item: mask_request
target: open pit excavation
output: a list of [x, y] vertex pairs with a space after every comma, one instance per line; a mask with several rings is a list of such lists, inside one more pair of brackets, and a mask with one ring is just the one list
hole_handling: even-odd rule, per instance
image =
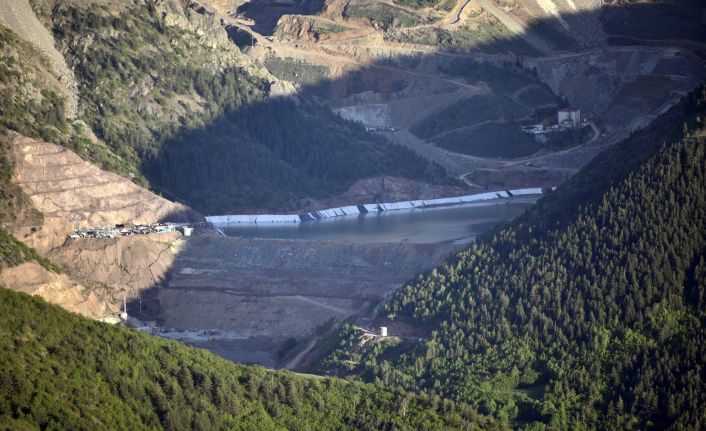
[[0, 429], [181, 430], [621, 430], [701, 430], [706, 422], [706, 77], [706, 0], [0, 0]]
[[[354, 0], [328, 1], [319, 13], [297, 9], [292, 1], [290, 10], [282, 14], [277, 3], [256, 2], [263, 17], [277, 22], [271, 36], [259, 37], [260, 46], [245, 50], [247, 55], [272, 66], [272, 73], [290, 82], [298, 89], [298, 98], [321, 100], [344, 118], [361, 123], [371, 133], [378, 134], [444, 167], [453, 176], [461, 179], [474, 190], [550, 186], [564, 182], [602, 151], [665, 112], [706, 77], [704, 63], [687, 42], [657, 47], [635, 44], [606, 44], [610, 34], [603, 27], [599, 3], [591, 0], [563, 2], [542, 1], [516, 2], [502, 7], [492, 1], [449, 1], [450, 9], [416, 10], [400, 6], [398, 2], [380, 2], [374, 5]], [[522, 127], [557, 124], [557, 111], [571, 104], [589, 118], [594, 133], [580, 137], [522, 136]], [[477, 44], [462, 45], [488, 26], [502, 28], [506, 32]], [[241, 21], [233, 23], [256, 33], [258, 27]], [[445, 46], [444, 41], [458, 36], [458, 43]], [[522, 50], [526, 42], [535, 50]], [[428, 13], [433, 17], [427, 20], [420, 17]]]

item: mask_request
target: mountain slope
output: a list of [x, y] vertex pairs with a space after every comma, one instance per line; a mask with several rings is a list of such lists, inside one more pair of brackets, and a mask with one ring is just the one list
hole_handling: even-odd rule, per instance
[[[485, 413], [508, 419], [548, 424], [551, 429], [584, 428], [617, 429], [695, 429], [704, 423], [706, 328], [704, 310], [706, 290], [706, 142], [701, 119], [706, 111], [706, 91], [704, 87], [648, 130], [607, 151], [554, 196], [539, 202], [536, 209], [518, 222], [457, 255], [456, 259], [400, 289], [389, 305], [390, 318], [437, 328], [423, 345], [409, 346], [379, 358], [379, 352], [366, 352], [365, 367], [357, 370], [386, 382], [427, 390], [471, 403]], [[675, 117], [696, 128], [688, 138], [675, 137]], [[333, 358], [345, 358], [345, 352], [338, 351]]]
[[[416, 156], [408, 149], [386, 143], [384, 139], [365, 132], [363, 128], [333, 115], [329, 109], [314, 103], [283, 102], [280, 98], [287, 83], [280, 82], [264, 68], [242, 54], [224, 26], [224, 18], [194, 2], [164, 1], [75, 2], [49, 0], [33, 2], [35, 11], [52, 31], [58, 47], [74, 70], [79, 90], [79, 115], [124, 164], [118, 172], [206, 213], [231, 212], [246, 210], [294, 210], [307, 205], [308, 200], [338, 196], [357, 181], [373, 176], [392, 175], [438, 183], [450, 182], [443, 170]], [[335, 153], [346, 150], [346, 157], [336, 157]]]
[[291, 429], [501, 429], [497, 425], [478, 416], [466, 407], [434, 397], [422, 397], [334, 379], [267, 371], [259, 367], [246, 367], [226, 361], [204, 351], [186, 347], [178, 343], [155, 338], [142, 333], [101, 324], [66, 312], [39, 299], [0, 289], [0, 366], [3, 370], [0, 379], [0, 421], [9, 429], [31, 429], [36, 427], [54, 429], [223, 429], [258, 430]]
[[269, 208], [281, 211], [292, 211], [307, 205], [309, 200], [341, 195], [358, 180], [386, 175], [406, 178], [432, 184], [457, 184], [437, 165], [431, 164], [406, 148], [386, 142], [384, 138], [367, 132], [361, 125], [345, 121], [326, 108], [313, 104], [297, 105], [287, 100], [269, 100], [262, 103], [229, 113], [208, 127], [186, 131], [167, 141], [157, 157], [145, 164], [148, 178], [160, 189], [208, 214], [226, 214], [247, 208]]

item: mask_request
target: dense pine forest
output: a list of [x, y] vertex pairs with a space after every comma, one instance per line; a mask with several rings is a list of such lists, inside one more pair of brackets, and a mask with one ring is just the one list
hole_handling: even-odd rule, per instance
[[703, 121], [706, 110], [706, 86], [650, 126], [598, 157], [571, 181], [516, 222], [458, 254], [454, 260], [400, 288], [388, 306], [388, 317], [434, 329], [424, 342], [381, 345], [354, 353], [346, 348], [357, 335], [348, 325], [340, 335], [340, 346], [323, 364], [339, 372], [349, 367], [351, 355], [359, 365], [352, 372], [386, 384], [440, 395], [471, 404], [481, 412], [533, 429], [700, 429], [706, 425], [706, 232], [706, 142]]
[[166, 142], [159, 155], [146, 164], [147, 177], [162, 190], [208, 214], [224, 214], [243, 208], [271, 208], [284, 211], [298, 209], [307, 198], [323, 198], [342, 193], [357, 180], [382, 175], [400, 176], [429, 183], [456, 184], [440, 166], [431, 164], [404, 147], [388, 143], [383, 137], [367, 133], [361, 125], [346, 122], [326, 108], [311, 104], [297, 106], [289, 100], [270, 100], [224, 115], [226, 116], [207, 127], [188, 131]]
[[374, 430], [465, 429], [505, 429], [502, 424], [478, 415], [469, 407], [433, 396], [411, 394], [378, 386], [315, 376], [305, 376], [234, 364], [205, 351], [130, 330], [99, 323], [67, 312], [38, 298], [0, 288], [0, 427], [7, 429], [136, 430], [140, 429], [201, 430], [268, 430], [361, 429]]

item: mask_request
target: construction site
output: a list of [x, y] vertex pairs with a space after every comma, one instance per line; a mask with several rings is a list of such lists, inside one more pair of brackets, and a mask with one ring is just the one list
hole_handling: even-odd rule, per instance
[[[208, 220], [215, 224], [257, 224], [321, 220], [366, 212], [379, 213], [490, 199], [510, 200], [518, 190], [532, 190], [534, 195], [560, 185], [587, 164], [594, 156], [667, 111], [706, 76], [703, 44], [668, 40], [627, 43], [640, 35], [623, 34], [611, 16], [597, 14], [601, 2], [592, 0], [541, 0], [525, 2], [474, 0], [446, 2], [447, 6], [414, 8], [389, 1], [346, 0], [318, 1], [194, 1], [174, 2], [181, 14], [166, 11], [165, 20], [188, 29], [206, 46], [238, 45], [232, 52], [243, 56], [242, 67], [261, 70], [266, 79], [267, 98], [289, 98], [297, 103], [321, 103], [343, 118], [360, 123], [363, 135], [377, 134], [442, 167], [456, 183], [433, 185], [385, 175], [360, 179], [337, 196], [310, 201], [302, 210], [272, 214], [265, 208], [233, 214], [210, 214]], [[299, 239], [226, 237], [210, 227], [205, 217], [186, 205], [151, 192], [129, 176], [118, 175], [64, 147], [15, 134], [8, 141], [15, 163], [13, 179], [44, 217], [40, 226], [15, 226], [12, 233], [65, 270], [61, 275], [30, 261], [1, 272], [3, 283], [17, 290], [38, 295], [91, 318], [105, 320], [127, 313], [133, 324], [152, 333], [207, 348], [231, 360], [303, 370], [318, 342], [351, 315], [370, 320], [362, 333], [371, 340], [404, 335], [392, 323], [374, 321], [377, 308], [397, 287], [441, 263], [471, 240], [421, 243], [405, 242], [308, 241]], [[77, 94], [71, 71], [27, 3], [17, 2], [2, 19], [9, 26], [30, 23], [17, 33], [39, 44], [61, 75], [69, 102], [65, 107], [73, 119]], [[485, 232], [506, 221], [506, 216], [482, 221]], [[181, 99], [175, 103], [183, 112], [204, 107]], [[206, 33], [202, 23], [216, 24]], [[144, 104], [156, 113], [162, 108]], [[609, 43], [619, 36], [624, 43]]]
[[91, 238], [114, 238], [120, 236], [145, 235], [174, 232], [179, 231], [185, 236], [191, 236], [194, 228], [189, 225], [165, 224], [147, 224], [143, 225], [125, 224], [118, 224], [111, 228], [77, 228], [75, 233], [68, 235], [68, 239]]
[[[536, 186], [548, 187], [561, 183], [600, 151], [656, 117], [697, 84], [705, 72], [703, 61], [689, 49], [642, 46], [605, 46], [609, 36], [597, 10], [599, 1], [570, 1], [507, 2], [502, 6], [486, 0], [459, 0], [447, 9], [414, 9], [392, 2], [377, 2], [373, 5], [361, 0], [338, 0], [321, 4], [314, 2], [248, 2], [231, 11], [229, 26], [249, 35], [256, 43], [240, 46], [245, 54], [267, 66], [274, 75], [293, 83], [292, 95], [324, 101], [342, 117], [363, 124], [367, 130], [402, 145], [435, 162], [476, 190]], [[501, 52], [509, 47], [526, 55], [507, 55]], [[438, 35], [443, 34], [455, 42], [446, 47]], [[531, 24], [538, 18], [544, 19], [541, 27]], [[568, 133], [578, 126], [582, 133]], [[214, 11], [224, 7], [214, 4]]]

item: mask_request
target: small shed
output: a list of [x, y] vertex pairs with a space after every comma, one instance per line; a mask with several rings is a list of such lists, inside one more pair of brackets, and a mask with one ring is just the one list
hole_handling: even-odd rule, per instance
[[386, 337], [388, 334], [388, 328], [385, 326], [381, 326], [380, 329], [380, 334], [382, 337]]

